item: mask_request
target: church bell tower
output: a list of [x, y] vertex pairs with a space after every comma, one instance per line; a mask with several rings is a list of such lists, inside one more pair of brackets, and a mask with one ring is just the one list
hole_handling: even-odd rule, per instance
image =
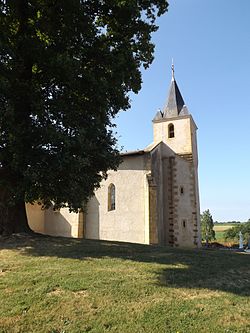
[[158, 111], [153, 121], [154, 133], [154, 143], [164, 141], [175, 153], [185, 157], [192, 156], [193, 162], [198, 167], [197, 141], [196, 136], [197, 127], [194, 121], [185, 104], [175, 79], [174, 69], [174, 65], [172, 63], [172, 77], [169, 90], [168, 98], [166, 103], [162, 111]]
[[155, 145], [161, 142], [166, 144], [172, 152], [172, 156], [169, 160], [168, 164], [166, 177], [168, 180], [164, 186], [166, 194], [165, 204], [163, 208], [166, 217], [164, 223], [166, 231], [167, 239], [166, 243], [175, 246], [187, 245], [200, 246], [201, 242], [200, 229], [200, 210], [199, 199], [198, 176], [198, 164], [197, 141], [196, 135], [197, 127], [186, 105], [178, 87], [175, 77], [174, 66], [172, 63], [172, 76], [167, 101], [162, 111], [158, 111], [153, 120], [154, 142]]

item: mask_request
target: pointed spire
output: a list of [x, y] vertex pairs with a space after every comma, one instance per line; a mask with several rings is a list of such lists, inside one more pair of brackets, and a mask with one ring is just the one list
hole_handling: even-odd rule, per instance
[[183, 99], [175, 79], [174, 72], [174, 64], [172, 59], [172, 67], [171, 65], [172, 73], [172, 77], [169, 92], [168, 99], [166, 104], [163, 110], [163, 118], [169, 118], [176, 117], [180, 115], [184, 115], [189, 113], [186, 107]]
[[153, 120], [162, 120], [163, 116], [163, 111], [162, 113], [161, 109], [158, 109], [156, 114]]
[[185, 104], [175, 79], [175, 72], [173, 58], [172, 60], [172, 66], [171, 64], [172, 75], [169, 92], [167, 101], [162, 111], [158, 110], [153, 120], [153, 121], [157, 121], [162, 120], [165, 118], [174, 118], [180, 116], [187, 115], [189, 114], [188, 109]]

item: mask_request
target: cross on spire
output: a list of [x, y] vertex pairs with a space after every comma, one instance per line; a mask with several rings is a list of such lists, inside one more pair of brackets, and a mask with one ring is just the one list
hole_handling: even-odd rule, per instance
[[172, 57], [172, 67], [171, 65], [172, 73], [172, 81], [176, 80], [175, 79], [174, 74], [174, 62]]

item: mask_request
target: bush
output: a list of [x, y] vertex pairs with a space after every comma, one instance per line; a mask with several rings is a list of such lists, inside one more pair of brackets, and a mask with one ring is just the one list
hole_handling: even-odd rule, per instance
[[250, 221], [248, 222], [239, 224], [239, 225], [233, 227], [225, 231], [224, 235], [226, 240], [233, 240], [238, 241], [239, 239], [239, 232], [241, 231], [243, 236], [244, 242], [248, 242], [248, 241], [250, 237]]

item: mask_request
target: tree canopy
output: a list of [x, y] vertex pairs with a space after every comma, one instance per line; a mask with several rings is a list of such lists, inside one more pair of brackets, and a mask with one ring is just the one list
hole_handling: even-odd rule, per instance
[[121, 110], [130, 108], [128, 93], [132, 91], [137, 93], [141, 87], [141, 66], [148, 67], [153, 59], [154, 46], [151, 41], [151, 33], [157, 30], [155, 19], [167, 10], [167, 1], [161, 0], [0, 0], [0, 182], [0, 233], [20, 231], [27, 227], [27, 221], [22, 223], [18, 212], [25, 214], [24, 202], [40, 201], [46, 208], [52, 204], [57, 208], [67, 205], [72, 210], [77, 211], [93, 192], [109, 169], [117, 169], [120, 159], [112, 129], [112, 119]]

